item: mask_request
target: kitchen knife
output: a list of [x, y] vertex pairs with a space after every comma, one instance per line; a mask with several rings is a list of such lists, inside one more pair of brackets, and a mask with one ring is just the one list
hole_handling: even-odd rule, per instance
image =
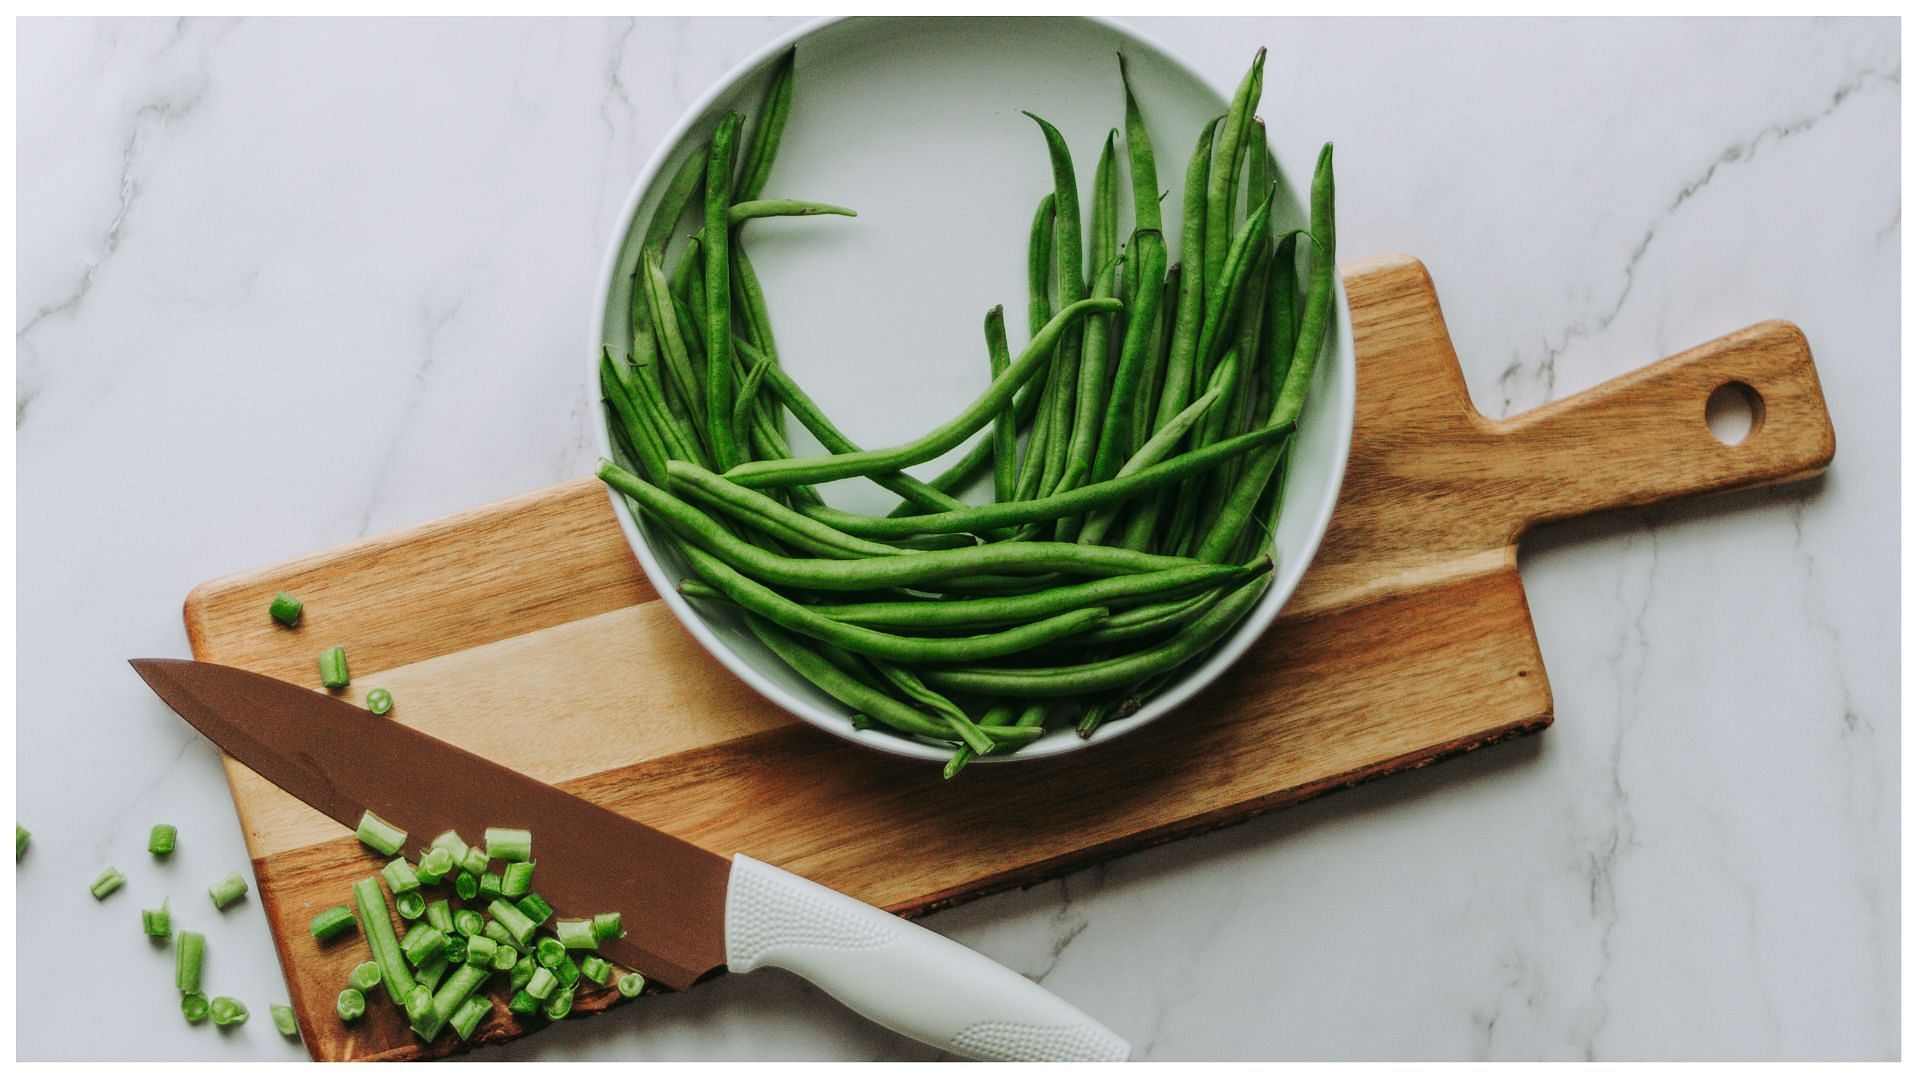
[[367, 809], [420, 839], [451, 828], [473, 837], [491, 825], [529, 829], [536, 839], [542, 893], [561, 913], [621, 912], [627, 936], [602, 943], [598, 952], [669, 987], [681, 990], [708, 976], [772, 966], [801, 975], [867, 1018], [912, 1038], [967, 1057], [997, 1060], [1123, 1060], [1128, 1043], [1034, 982], [932, 931], [744, 854], [720, 856], [334, 696], [235, 668], [196, 661], [142, 659], [129, 662], [160, 698], [221, 749], [296, 798], [351, 829]]

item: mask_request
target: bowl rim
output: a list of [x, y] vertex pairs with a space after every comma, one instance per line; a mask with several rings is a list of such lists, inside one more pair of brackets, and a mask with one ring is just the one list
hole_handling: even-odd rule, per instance
[[[1276, 577], [1251, 613], [1216, 645], [1206, 661], [1133, 714], [1107, 722], [1091, 736], [1052, 743], [1043, 739], [1011, 752], [977, 758], [981, 764], [1047, 759], [1120, 738], [1175, 709], [1211, 684], [1269, 630], [1318, 553], [1344, 484], [1353, 430], [1357, 372], [1335, 382], [1343, 393], [1320, 406], [1338, 411], [1331, 467], [1332, 479], [1311, 519], [1304, 556], [1284, 579]], [[841, 714], [826, 720], [814, 704], [804, 701], [766, 675], [717, 636], [675, 586], [617, 492], [607, 486], [605, 495], [626, 541], [658, 595], [679, 622], [712, 657], [765, 698], [802, 721], [842, 739], [897, 756], [940, 762], [951, 757], [951, 749], [878, 728], [855, 730]], [[601, 352], [605, 347], [606, 310], [621, 257], [642, 201], [675, 150], [717, 101], [783, 51], [833, 25], [877, 16], [828, 16], [809, 20], [773, 39], [732, 66], [686, 108], [636, 174], [599, 264], [595, 301], [589, 313], [590, 401], [599, 402]], [[1214, 90], [1212, 83], [1181, 55], [1134, 27], [1107, 16], [1069, 16], [1109, 30], [1150, 51], [1196, 83]], [[1352, 366], [1351, 329], [1344, 284], [1336, 266], [1334, 281], [1334, 328], [1350, 338], [1345, 349], [1334, 351]], [[593, 408], [590, 435], [599, 460], [616, 460], [605, 409]]]

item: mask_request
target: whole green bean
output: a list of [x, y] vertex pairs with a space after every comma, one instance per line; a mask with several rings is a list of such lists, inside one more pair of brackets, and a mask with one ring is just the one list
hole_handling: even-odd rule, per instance
[[790, 115], [793, 92], [796, 49], [790, 47], [776, 63], [754, 124], [738, 178], [733, 187], [733, 200], [749, 201], [758, 199], [768, 180], [786, 124]]
[[882, 659], [868, 658], [871, 667], [912, 702], [919, 703], [932, 711], [933, 715], [946, 720], [963, 742], [979, 754], [990, 753], [994, 742], [952, 701], [926, 685], [913, 671]]
[[1007, 630], [969, 636], [935, 638], [903, 636], [833, 620], [740, 574], [712, 555], [690, 545], [683, 553], [694, 573], [742, 607], [793, 632], [824, 641], [860, 655], [905, 663], [959, 663], [1025, 651], [1098, 626], [1108, 613], [1105, 608], [1084, 608], [1055, 615]]
[[[1055, 288], [1063, 310], [1087, 296], [1084, 277], [1078, 185], [1066, 140], [1054, 126], [1032, 112], [1026, 113], [1040, 128], [1046, 141], [1055, 188], [1055, 219], [1054, 238]], [[1050, 493], [1055, 490], [1066, 468], [1073, 418], [1073, 393], [1076, 388], [1081, 352], [1082, 328], [1075, 326], [1063, 335], [1051, 361], [1052, 384], [1042, 422], [1053, 427], [1046, 442], [1047, 457], [1043, 465], [1040, 489]]]
[[738, 517], [750, 517], [758, 524], [783, 534], [791, 545], [835, 558], [902, 554], [903, 549], [841, 532], [813, 517], [795, 510], [757, 490], [745, 488], [693, 463], [675, 461], [667, 463], [666, 474], [671, 483], [670, 489], [716, 511]]
[[1138, 256], [1144, 280], [1155, 284], [1135, 291], [1128, 310], [1127, 327], [1113, 379], [1111, 400], [1114, 407], [1107, 409], [1097, 438], [1090, 479], [1097, 482], [1113, 478], [1129, 454], [1133, 438], [1130, 423], [1133, 418], [1131, 404], [1140, 391], [1140, 379], [1148, 364], [1148, 353], [1157, 346], [1154, 321], [1162, 294], [1157, 285], [1165, 275], [1166, 251], [1161, 235], [1153, 231], [1136, 232], [1129, 246], [1130, 254]]
[[1056, 570], [1089, 578], [1193, 566], [1192, 560], [1107, 547], [1041, 542], [1007, 542], [976, 547], [850, 560], [792, 558], [770, 554], [732, 536], [708, 515], [604, 459], [597, 470], [601, 479], [634, 500], [644, 512], [732, 566], [770, 584], [792, 588], [843, 592], [913, 585], [975, 576]]
[[1066, 328], [1085, 315], [1116, 310], [1120, 302], [1110, 299], [1088, 299], [1067, 306], [1023, 352], [1016, 362], [961, 414], [918, 439], [893, 448], [771, 462], [748, 462], [726, 470], [729, 479], [749, 487], [772, 487], [800, 483], [812, 483], [898, 470], [934, 458], [962, 442], [1008, 404], [1016, 392], [1047, 358], [1048, 352]]
[[[1129, 477], [1158, 462], [1182, 439], [1190, 428], [1212, 409], [1223, 395], [1219, 387], [1210, 387], [1205, 393], [1164, 428], [1159, 431], [1115, 472], [1115, 479]], [[1125, 503], [1115, 503], [1089, 515], [1077, 538], [1078, 543], [1099, 545]]]
[[1121, 53], [1118, 58], [1125, 102], [1125, 127], [1130, 169], [1129, 176], [1134, 208], [1134, 231], [1161, 231], [1159, 184], [1153, 147], [1128, 76], [1125, 56]]
[[1289, 424], [1267, 427], [1206, 446], [1142, 469], [1132, 475], [1063, 490], [1057, 494], [1028, 501], [986, 505], [960, 510], [892, 518], [858, 515], [828, 507], [810, 508], [808, 514], [851, 535], [875, 538], [908, 536], [919, 533], [969, 532], [1024, 523], [1053, 521], [1124, 501], [1207, 470], [1238, 455], [1281, 440], [1290, 429]]
[[787, 199], [757, 199], [734, 203], [727, 209], [728, 222], [736, 227], [748, 220], [770, 217], [800, 217], [829, 215], [851, 217], [858, 217], [857, 212], [851, 209], [831, 204]]
[[644, 421], [632, 396], [628, 381], [623, 379], [610, 348], [603, 348], [602, 369], [602, 388], [603, 398], [614, 415], [618, 431], [623, 433], [648, 479], [657, 484], [664, 482], [666, 475], [666, 457], [655, 429]]
[[1055, 214], [1054, 193], [1048, 192], [1039, 202], [1030, 230], [1028, 255], [1029, 313], [1029, 337], [1037, 336], [1054, 313], [1055, 306], [1050, 292], [1052, 247]]
[[1139, 381], [1139, 388], [1134, 398], [1130, 427], [1131, 439], [1130, 453], [1139, 449], [1154, 432], [1161, 383], [1171, 341], [1181, 273], [1180, 265], [1174, 264], [1167, 269], [1165, 282], [1160, 285], [1160, 301], [1156, 304], [1152, 337], [1154, 343]]
[[[1074, 401], [1072, 434], [1067, 449], [1069, 468], [1078, 466], [1082, 480], [1092, 475], [1092, 465], [1103, 416], [1108, 416], [1107, 403], [1108, 360], [1113, 316], [1093, 316], [1083, 326], [1083, 346]], [[1087, 287], [1092, 298], [1114, 297], [1115, 290], [1113, 258], [1117, 258], [1117, 223], [1118, 209], [1116, 147], [1117, 131], [1109, 131], [1095, 172], [1089, 239]]]
[[1249, 581], [1163, 644], [1131, 654], [1073, 665], [1024, 668], [993, 667], [929, 668], [925, 678], [934, 688], [993, 696], [1062, 697], [1081, 695], [1131, 684], [1181, 664], [1204, 651], [1233, 629], [1253, 608], [1273, 578], [1270, 570]]
[[[994, 417], [989, 444], [992, 456], [995, 499], [1003, 502], [1013, 498], [1017, 451], [1014, 410], [1002, 410]], [[987, 314], [984, 325], [991, 377], [998, 378], [1011, 364], [1003, 307], [995, 305]]]
[[1268, 231], [1274, 194], [1270, 189], [1262, 202], [1234, 236], [1221, 272], [1223, 279], [1218, 290], [1209, 289], [1207, 308], [1195, 357], [1203, 378], [1232, 341], [1229, 331], [1251, 284], [1253, 262], [1256, 254], [1264, 254], [1268, 244]]
[[[1331, 143], [1324, 146], [1317, 163], [1311, 190], [1310, 230], [1315, 249], [1309, 291], [1296, 346], [1284, 385], [1276, 396], [1269, 422], [1279, 418], [1290, 424], [1298, 420], [1309, 380], [1316, 365], [1333, 311], [1335, 259], [1334, 186]], [[1280, 457], [1277, 447], [1252, 456], [1223, 508], [1195, 549], [1199, 552], [1227, 552], [1248, 520]]]
[[733, 398], [731, 286], [729, 280], [729, 191], [732, 185], [735, 146], [742, 121], [739, 114], [729, 113], [718, 125], [712, 139], [706, 182], [705, 226], [703, 236], [705, 323], [707, 361], [707, 433], [717, 469], [725, 470], [744, 460], [733, 430], [731, 408]]
[[1266, 49], [1258, 50], [1251, 66], [1236, 89], [1225, 124], [1220, 133], [1218, 153], [1213, 161], [1207, 194], [1207, 233], [1205, 253], [1205, 268], [1211, 302], [1220, 270], [1225, 263], [1240, 166], [1250, 126], [1261, 96]]
[[[660, 343], [660, 351], [673, 389], [679, 396], [684, 412], [693, 417], [706, 417], [706, 409], [703, 389], [695, 377], [690, 357], [671, 295], [671, 287], [656, 257], [648, 255], [646, 288], [649, 317]], [[691, 434], [699, 435], [697, 427]]]
[[[977, 628], [1033, 620], [1085, 608], [1109, 608], [1126, 604], [1143, 605], [1186, 595], [1235, 579], [1242, 573], [1238, 568], [1203, 566], [1097, 579], [1010, 597], [951, 600], [885, 601], [808, 606], [815, 614], [844, 623], [870, 627], [919, 628]], [[1111, 620], [1123, 613], [1110, 613]]]

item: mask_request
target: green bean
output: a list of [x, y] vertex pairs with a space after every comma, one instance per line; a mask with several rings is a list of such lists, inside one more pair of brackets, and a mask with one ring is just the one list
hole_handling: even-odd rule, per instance
[[844, 623], [821, 615], [738, 573], [715, 557], [693, 546], [683, 553], [694, 573], [744, 608], [795, 633], [831, 643], [856, 654], [884, 660], [911, 663], [956, 663], [1022, 652], [1098, 626], [1108, 613], [1104, 608], [1080, 608], [1007, 630], [964, 637], [934, 638], [904, 636]]
[[1165, 643], [1131, 654], [1079, 664], [1031, 668], [977, 667], [928, 670], [926, 679], [936, 688], [985, 695], [1035, 697], [1064, 697], [1081, 695], [1130, 684], [1175, 667], [1198, 655], [1228, 633], [1252, 609], [1271, 582], [1273, 572], [1267, 571], [1249, 581]]
[[838, 558], [901, 554], [903, 549], [844, 533], [806, 514], [794, 510], [759, 491], [742, 487], [694, 463], [676, 461], [667, 463], [666, 472], [673, 490], [682, 492], [714, 510], [739, 517], [750, 516], [759, 524], [770, 526], [787, 535], [787, 542], [796, 546]]
[[[1055, 189], [1055, 215], [1054, 238], [1055, 288], [1063, 310], [1086, 296], [1082, 256], [1079, 196], [1071, 156], [1063, 136], [1054, 126], [1031, 112], [1026, 113], [1040, 128], [1047, 145]], [[1052, 427], [1046, 443], [1047, 455], [1041, 476], [1040, 489], [1049, 493], [1054, 492], [1066, 468], [1072, 423], [1072, 392], [1076, 386], [1081, 352], [1081, 329], [1076, 327], [1062, 337], [1051, 361], [1051, 387], [1041, 422]]]
[[809, 515], [852, 535], [874, 538], [905, 536], [921, 533], [970, 532], [1009, 525], [1053, 521], [1131, 499], [1154, 489], [1194, 476], [1234, 457], [1282, 439], [1291, 426], [1279, 424], [1212, 444], [1145, 468], [1128, 476], [1066, 489], [1057, 494], [1027, 501], [985, 505], [961, 510], [891, 518], [858, 515], [828, 507], [809, 508]]
[[[1310, 230], [1315, 249], [1308, 296], [1293, 357], [1268, 419], [1293, 423], [1299, 417], [1307, 388], [1332, 316], [1335, 267], [1334, 183], [1332, 165], [1332, 144], [1325, 144], [1317, 162], [1311, 190]], [[1199, 552], [1228, 552], [1248, 520], [1280, 457], [1277, 446], [1252, 456], [1221, 511], [1195, 549]]]
[[1218, 353], [1222, 353], [1228, 340], [1227, 330], [1232, 324], [1250, 283], [1252, 264], [1257, 253], [1264, 253], [1269, 242], [1268, 233], [1273, 197], [1272, 190], [1233, 238], [1222, 270], [1223, 280], [1218, 290], [1209, 290], [1207, 309], [1195, 358], [1201, 372], [1209, 373]]
[[734, 434], [730, 405], [733, 399], [731, 287], [729, 283], [729, 192], [733, 174], [735, 145], [742, 121], [739, 114], [729, 113], [718, 125], [712, 139], [706, 183], [705, 229], [703, 235], [705, 321], [707, 354], [707, 422], [709, 442], [717, 469], [727, 470], [744, 459]]
[[1134, 207], [1134, 231], [1157, 231], [1161, 230], [1160, 195], [1153, 146], [1128, 77], [1125, 55], [1121, 53], [1118, 58], [1125, 100], [1125, 126], [1129, 157], [1130, 181]]
[[1252, 209], [1251, 200], [1260, 193], [1277, 186], [1273, 179], [1274, 167], [1268, 148], [1266, 124], [1257, 115], [1252, 118], [1249, 131], [1246, 198], [1249, 204], [1248, 211]]
[[1147, 355], [1157, 344], [1154, 321], [1160, 299], [1158, 284], [1164, 276], [1166, 264], [1165, 245], [1157, 231], [1135, 232], [1129, 251], [1139, 257], [1144, 279], [1154, 285], [1136, 291], [1130, 301], [1127, 326], [1113, 380], [1111, 400], [1114, 406], [1107, 410], [1099, 433], [1090, 476], [1096, 482], [1111, 479], [1126, 459], [1133, 439], [1130, 424], [1133, 417], [1131, 405], [1139, 390], [1140, 379], [1147, 362]]
[[[1206, 393], [1175, 418], [1169, 425], [1157, 432], [1130, 458], [1117, 470], [1114, 479], [1129, 477], [1160, 461], [1221, 398], [1221, 389], [1211, 386]], [[1125, 503], [1114, 503], [1088, 517], [1077, 538], [1078, 543], [1099, 545]]]
[[1159, 393], [1171, 341], [1181, 273], [1180, 265], [1174, 264], [1167, 269], [1164, 282], [1160, 286], [1160, 300], [1156, 303], [1152, 336], [1153, 346], [1139, 381], [1139, 389], [1134, 397], [1130, 427], [1130, 451], [1137, 451], [1154, 432]]
[[[1067, 451], [1069, 467], [1079, 467], [1082, 480], [1090, 475], [1102, 418], [1107, 412], [1108, 357], [1112, 325], [1111, 317], [1090, 317], [1083, 329], [1083, 347], [1074, 397], [1073, 428]], [[1114, 265], [1108, 261], [1115, 257], [1117, 238], [1117, 167], [1115, 153], [1117, 131], [1109, 131], [1095, 172], [1088, 254], [1088, 295], [1102, 299], [1114, 296]], [[1064, 476], [1060, 486], [1068, 486]]]
[[726, 471], [730, 479], [749, 487], [772, 487], [801, 483], [811, 483], [897, 470], [931, 459], [952, 448], [989, 421], [996, 411], [1005, 407], [1017, 391], [1047, 358], [1047, 352], [1065, 329], [1087, 314], [1116, 311], [1120, 302], [1111, 299], [1087, 300], [1068, 305], [1026, 348], [1016, 362], [961, 414], [913, 442], [891, 448], [775, 462], [747, 462]]
[[1183, 626], [1215, 606], [1229, 590], [1225, 588], [1216, 588], [1191, 597], [1145, 605], [1122, 614], [1132, 617], [1125, 622], [1116, 622], [1111, 618], [1105, 624], [1064, 641], [1062, 645], [1081, 646], [1106, 646], [1158, 636]]
[[666, 457], [654, 428], [644, 421], [630, 392], [630, 385], [622, 376], [610, 349], [603, 347], [602, 368], [602, 394], [617, 423], [617, 430], [626, 437], [648, 479], [657, 484], [664, 482], [666, 475]]
[[733, 198], [738, 202], [758, 199], [769, 177], [782, 135], [790, 114], [794, 83], [795, 48], [790, 47], [775, 64], [767, 92], [762, 101], [742, 164], [739, 177], [733, 188]]
[[743, 222], [757, 218], [776, 217], [800, 217], [830, 215], [850, 217], [858, 217], [857, 212], [851, 209], [831, 204], [787, 199], [758, 199], [733, 203], [727, 210], [728, 222], [737, 227]]
[[[861, 449], [838, 430], [806, 393], [777, 362], [767, 370], [767, 379], [779, 400], [828, 451], [836, 455], [863, 453]], [[927, 509], [956, 509], [966, 506], [963, 502], [903, 472], [876, 474], [870, 478], [880, 485]], [[750, 345], [744, 352], [751, 359], [756, 355]], [[736, 339], [736, 349], [742, 347]]]
[[[706, 416], [703, 390], [694, 375], [691, 361], [671, 296], [671, 286], [656, 256], [648, 255], [646, 291], [650, 321], [660, 342], [660, 354], [666, 362], [666, 369], [686, 414], [695, 417]], [[692, 434], [698, 434], [697, 427]]]
[[707, 160], [704, 150], [696, 150], [688, 155], [677, 169], [665, 193], [647, 230], [643, 247], [643, 262], [648, 253], [656, 261], [663, 260], [667, 243], [682, 217], [689, 202], [705, 177]]
[[[748, 613], [745, 618], [750, 630], [773, 652], [795, 670], [826, 693], [866, 716], [908, 733], [942, 741], [951, 741], [955, 738], [951, 727], [904, 704], [847, 672], [825, 656], [821, 650], [812, 647], [758, 616]], [[981, 728], [982, 733], [993, 739], [1022, 738], [1028, 734], [1013, 728]]]
[[1054, 194], [1050, 191], [1039, 202], [1030, 231], [1028, 255], [1029, 313], [1029, 336], [1037, 336], [1054, 313], [1053, 299], [1049, 293], [1055, 209]]
[[[1193, 475], [1184, 479], [1173, 501], [1174, 509], [1168, 532], [1169, 537], [1190, 538], [1199, 512], [1204, 481], [1208, 475]], [[1243, 365], [1237, 348], [1228, 352], [1209, 378], [1209, 388], [1219, 388], [1224, 396], [1236, 382]], [[1200, 433], [1193, 439], [1193, 443], [1202, 447], [1220, 444], [1218, 433], [1221, 426], [1212, 422], [1225, 410], [1215, 409], [1200, 421]], [[1167, 551], [1184, 551], [1184, 547], [1168, 546]]]
[[922, 628], [975, 628], [1021, 622], [1085, 608], [1147, 603], [1188, 594], [1234, 579], [1242, 573], [1239, 569], [1203, 566], [1097, 579], [1012, 597], [932, 601], [887, 601], [807, 606], [817, 615], [845, 623], [871, 627]]
[[[1276, 397], [1284, 384], [1293, 353], [1299, 328], [1300, 306], [1297, 266], [1298, 231], [1290, 231], [1279, 239], [1272, 256], [1266, 319], [1264, 352], [1268, 361], [1265, 385], [1267, 395]], [[1267, 415], [1272, 404], [1270, 400], [1260, 403], [1255, 415]]]
[[[990, 442], [993, 470], [995, 499], [1003, 502], [1013, 498], [1017, 450], [1015, 420], [1011, 410], [1004, 410], [994, 417]], [[987, 313], [984, 325], [991, 376], [997, 379], [1011, 364], [1002, 306], [996, 306]]]
[[919, 703], [932, 711], [935, 716], [945, 719], [964, 744], [980, 754], [989, 753], [994, 747], [993, 741], [952, 701], [928, 686], [910, 670], [878, 658], [868, 658], [872, 668], [911, 701]]
[[1007, 573], [1057, 571], [1088, 577], [1102, 577], [1195, 565], [1192, 560], [1105, 547], [1041, 542], [1008, 542], [967, 548], [848, 560], [794, 558], [770, 554], [731, 535], [706, 514], [604, 459], [597, 470], [601, 479], [636, 501], [642, 511], [741, 571], [770, 584], [792, 588], [845, 592]]
[[1225, 124], [1220, 133], [1218, 152], [1213, 161], [1207, 192], [1207, 232], [1205, 252], [1205, 274], [1208, 281], [1210, 303], [1217, 291], [1215, 285], [1225, 263], [1241, 158], [1244, 152], [1250, 125], [1261, 95], [1266, 49], [1257, 50], [1253, 63], [1236, 89]]
[[[754, 364], [740, 383], [729, 421], [734, 433], [736, 445], [752, 444], [750, 433], [756, 434], [754, 421], [765, 421], [759, 414], [758, 391], [773, 358], [764, 354]], [[763, 437], [764, 457], [786, 457], [791, 456], [782, 452], [785, 443], [775, 435], [771, 437]]]

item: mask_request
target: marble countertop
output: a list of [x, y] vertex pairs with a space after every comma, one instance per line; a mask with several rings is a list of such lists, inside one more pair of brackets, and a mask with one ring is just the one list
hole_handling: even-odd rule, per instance
[[[1140, 24], [1226, 88], [1259, 42], [1268, 44], [1265, 115], [1301, 117], [1340, 146], [1342, 255], [1414, 252], [1433, 271], [1475, 403], [1493, 417], [1528, 409], [1763, 318], [1792, 319], [1811, 339], [1840, 447], [1825, 481], [1556, 526], [1523, 547], [1522, 568], [1558, 715], [1544, 734], [940, 914], [928, 923], [1032, 976], [1113, 1026], [1146, 1058], [1882, 1058], [1898, 1055], [1897, 451], [1900, 37], [1895, 21], [1474, 22], [1208, 20]], [[171, 959], [135, 941], [136, 909], [163, 891], [182, 901], [248, 860], [213, 749], [148, 695], [123, 658], [186, 653], [180, 602], [197, 582], [585, 473], [593, 411], [573, 361], [603, 244], [643, 158], [696, 95], [792, 20], [491, 22], [39, 21], [19, 25], [16, 445], [18, 457], [17, 815], [36, 835], [16, 874], [19, 1057], [298, 1058], [265, 1015], [286, 994], [257, 901], [211, 922], [209, 973], [256, 1012], [237, 1034], [185, 1026], [164, 990]], [[881, 1058], [925, 1056], [795, 979], [756, 973], [484, 1051], [498, 1058]], [[143, 854], [147, 825], [179, 824], [181, 852], [163, 868]], [[109, 862], [133, 885], [97, 906], [83, 888]], [[120, 983], [108, 1026], [72, 1005]]]

